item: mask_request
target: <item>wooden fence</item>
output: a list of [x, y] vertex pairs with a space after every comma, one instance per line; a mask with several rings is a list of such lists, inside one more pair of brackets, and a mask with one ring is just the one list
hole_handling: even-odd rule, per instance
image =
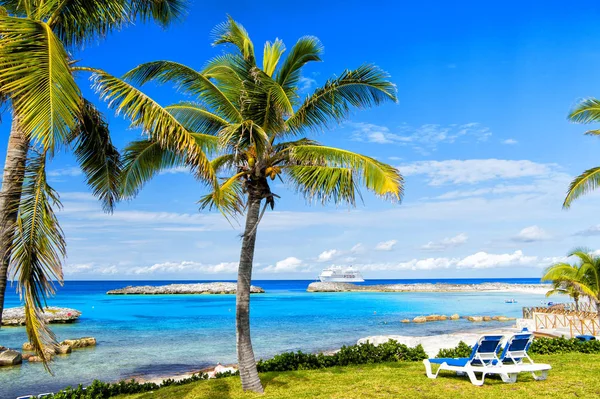
[[586, 312], [573, 312], [556, 313], [540, 312], [533, 312], [532, 317], [535, 322], [535, 330], [537, 331], [545, 329], [569, 329], [572, 338], [577, 335], [600, 335], [600, 323], [598, 320], [596, 313]]
[[547, 307], [522, 307], [523, 319], [534, 319], [534, 313], [559, 314], [563, 314], [575, 316], [582, 318], [595, 318], [597, 313], [595, 305], [587, 302], [585, 303], [580, 303], [578, 307], [576, 307], [575, 303], [567, 303], [557, 304]]

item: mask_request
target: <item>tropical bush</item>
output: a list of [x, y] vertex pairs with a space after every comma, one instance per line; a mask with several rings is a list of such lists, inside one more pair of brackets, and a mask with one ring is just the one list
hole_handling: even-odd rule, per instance
[[446, 349], [441, 349], [436, 356], [438, 358], [460, 358], [469, 357], [472, 351], [472, 347], [461, 340], [457, 346], [458, 347]]

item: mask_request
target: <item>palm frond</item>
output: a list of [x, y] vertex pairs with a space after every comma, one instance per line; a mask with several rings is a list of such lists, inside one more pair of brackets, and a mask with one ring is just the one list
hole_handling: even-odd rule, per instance
[[358, 176], [357, 181], [361, 183], [368, 189], [375, 193], [376, 195], [389, 198], [395, 201], [401, 201], [403, 192], [403, 179], [398, 170], [391, 166], [366, 156], [341, 149], [323, 146], [307, 145], [297, 145], [290, 148], [292, 160], [302, 164], [306, 164], [310, 165], [321, 164], [327, 166], [346, 168], [355, 172]]
[[241, 123], [231, 124], [221, 130], [219, 134], [219, 147], [223, 149], [228, 148], [234, 149], [236, 151], [245, 151], [252, 146], [258, 155], [262, 155], [267, 147], [269, 146], [269, 138], [263, 128], [255, 124], [252, 120], [248, 120]]
[[44, 349], [53, 348], [56, 344], [55, 336], [47, 326], [43, 317], [43, 309], [46, 304], [46, 297], [54, 293], [53, 279], [62, 284], [62, 268], [61, 263], [66, 253], [66, 246], [63, 234], [53, 209], [54, 206], [60, 207], [58, 195], [47, 183], [45, 170], [46, 156], [43, 152], [40, 156], [30, 158], [27, 162], [15, 235], [12, 246], [11, 267], [13, 277], [18, 283], [18, 290], [25, 305], [26, 329], [29, 340], [33, 345], [35, 351], [43, 360], [47, 369], [50, 356]]
[[235, 154], [225, 154], [215, 158], [211, 161], [211, 165], [216, 175], [223, 169], [231, 169], [236, 166], [236, 158], [237, 158]]
[[270, 77], [272, 77], [282, 55], [286, 51], [284, 43], [279, 39], [277, 39], [272, 43], [268, 41], [265, 43], [263, 55], [263, 72]]
[[136, 85], [142, 85], [150, 81], [162, 84], [170, 82], [175, 84], [178, 89], [189, 95], [193, 96], [207, 104], [216, 114], [224, 118], [234, 121], [241, 121], [242, 117], [238, 106], [233, 99], [229, 97], [223, 92], [207, 77], [195, 70], [182, 64], [169, 61], [157, 61], [141, 64], [124, 75], [124, 79], [131, 82]]
[[198, 169], [198, 173], [210, 181], [214, 179], [207, 155], [198, 144], [197, 137], [186, 129], [174, 116], [149, 97], [129, 84], [100, 70], [91, 70], [94, 72], [95, 88], [101, 98], [107, 101], [109, 106], [116, 110], [117, 114], [122, 113], [131, 121], [133, 127], [140, 127], [155, 141], [163, 148], [185, 154], [187, 160]]
[[54, 149], [56, 145], [64, 140], [74, 126], [81, 102], [80, 93], [69, 68], [69, 58], [64, 48], [47, 24], [22, 18], [0, 17], [0, 86], [3, 92], [12, 99], [14, 112], [19, 117], [22, 127], [35, 141], [41, 143], [45, 149]]
[[396, 87], [388, 79], [388, 75], [375, 66], [371, 65], [364, 65], [356, 69], [344, 71], [339, 78], [331, 79], [321, 88], [317, 89], [312, 95], [307, 98], [293, 116], [287, 120], [287, 126], [293, 134], [298, 134], [306, 130], [317, 130], [324, 129], [332, 121], [339, 122], [348, 117], [351, 108], [366, 108], [380, 104], [386, 101], [396, 101]]
[[208, 208], [209, 210], [216, 209], [220, 212], [227, 218], [231, 216], [234, 217], [242, 213], [244, 208], [244, 200], [243, 185], [241, 179], [244, 173], [239, 173], [227, 179], [226, 179], [220, 184], [214, 184], [212, 193], [202, 196], [199, 202], [200, 209], [204, 209]]
[[186, 166], [185, 157], [175, 152], [168, 150], [162, 148], [159, 143], [148, 140], [142, 140], [138, 141], [134, 141], [127, 145], [123, 153], [123, 166], [121, 184], [121, 193], [124, 198], [134, 198], [147, 182], [160, 172], [172, 168]]
[[311, 36], [306, 36], [299, 39], [292, 48], [289, 54], [283, 63], [275, 79], [286, 91], [291, 98], [295, 97], [298, 84], [300, 83], [301, 74], [301, 70], [303, 66], [312, 61], [321, 61], [320, 57], [323, 52], [323, 47], [318, 38]]
[[92, 188], [93, 194], [99, 198], [105, 211], [111, 213], [119, 197], [120, 190], [119, 185], [121, 169], [120, 153], [111, 141], [108, 124], [101, 113], [94, 106], [91, 102], [84, 100], [77, 126], [71, 134], [70, 140], [74, 149], [74, 154], [77, 160], [86, 176], [87, 184]]
[[567, 194], [563, 203], [563, 208], [569, 209], [573, 201], [597, 189], [600, 185], [600, 167], [595, 167], [587, 170], [573, 180], [570, 184]]
[[189, 6], [189, 0], [129, 0], [131, 4], [131, 10], [133, 14], [133, 19], [139, 17], [142, 21], [153, 20], [163, 27], [175, 22], [181, 21], [187, 14]]
[[234, 45], [245, 59], [254, 64], [255, 63], [254, 46], [247, 32], [242, 25], [234, 21], [232, 17], [229, 16], [227, 21], [216, 26], [213, 31], [212, 34], [214, 38], [213, 45], [215, 46], [221, 44], [230, 44]]
[[583, 123], [585, 124], [600, 121], [600, 100], [593, 98], [589, 98], [581, 101], [570, 113], [568, 117], [570, 121], [577, 123]]
[[78, 0], [61, 0], [54, 2], [57, 4], [53, 8], [52, 13], [47, 22], [60, 40], [67, 46], [80, 46], [98, 39], [98, 37], [104, 37], [110, 32], [121, 28], [126, 24], [130, 22], [131, 14], [130, 6], [126, 0], [106, 0], [100, 1]]
[[228, 125], [228, 121], [213, 113], [200, 104], [185, 102], [165, 107], [165, 109], [179, 121], [188, 131], [195, 132], [202, 132], [206, 134], [216, 135], [222, 128]]
[[309, 201], [317, 200], [324, 204], [331, 201], [337, 204], [345, 202], [353, 206], [356, 204], [356, 195], [361, 196], [354, 177], [353, 170], [346, 168], [314, 165], [310, 166], [298, 165], [291, 165], [284, 168], [287, 173], [287, 178], [294, 187], [300, 193]]

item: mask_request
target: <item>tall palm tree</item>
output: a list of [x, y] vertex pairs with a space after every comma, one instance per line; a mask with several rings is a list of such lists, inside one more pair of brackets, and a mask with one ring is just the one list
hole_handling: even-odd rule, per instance
[[[585, 171], [574, 179], [570, 184], [567, 194], [563, 204], [564, 208], [568, 209], [574, 200], [597, 189], [600, 185], [600, 167], [594, 167]], [[600, 122], [600, 100], [594, 98], [590, 98], [582, 101], [577, 105], [569, 115], [569, 118], [572, 122], [588, 124], [589, 123]], [[586, 131], [585, 135], [600, 136], [600, 129]]]
[[598, 318], [600, 322], [600, 256], [582, 249], [578, 249], [571, 252], [568, 257], [576, 257], [576, 264], [562, 262], [549, 266], [545, 271], [542, 281], [552, 281], [553, 283], [568, 287], [568, 289], [579, 293], [579, 296], [588, 298], [591, 302], [595, 304], [598, 312]]
[[[402, 200], [403, 179], [396, 169], [373, 158], [341, 149], [324, 146], [305, 136], [311, 132], [327, 129], [330, 124], [344, 120], [352, 108], [366, 108], [388, 101], [396, 101], [396, 90], [386, 74], [373, 65], [365, 65], [341, 73], [301, 101], [298, 88], [302, 67], [312, 61], [321, 61], [322, 46], [316, 37], [303, 37], [294, 45], [286, 58], [282, 57], [285, 47], [282, 41], [266, 42], [263, 52], [262, 67], [257, 64], [253, 44], [244, 28], [230, 18], [215, 29], [215, 45], [226, 44], [232, 46], [234, 50], [212, 60], [200, 71], [175, 62], [159, 61], [142, 64], [126, 74], [124, 82], [100, 71], [96, 72], [96, 88], [112, 107], [124, 114], [150, 135], [150, 139], [133, 142], [125, 150], [122, 183], [124, 197], [134, 197], [146, 182], [163, 169], [181, 165], [189, 166], [196, 177], [208, 185], [210, 192], [200, 199], [201, 208], [216, 209], [228, 218], [247, 213], [239, 262], [236, 301], [236, 328], [238, 360], [243, 390], [264, 391], [257, 372], [250, 334], [249, 301], [257, 228], [267, 208], [273, 208], [279, 196], [271, 191], [270, 181], [280, 179], [312, 201], [355, 204], [361, 184], [378, 195], [396, 201]], [[162, 107], [135, 88], [151, 81], [173, 84], [194, 101]], [[165, 142], [158, 133], [162, 131], [170, 132], [173, 143]], [[187, 147], [183, 152], [176, 148]]]
[[[0, 0], [0, 101], [10, 104], [13, 117], [0, 196], [0, 326], [9, 267], [14, 272], [24, 299], [27, 319], [27, 330], [37, 352], [46, 360], [43, 347], [45, 343], [52, 344], [51, 336], [40, 317], [41, 307], [47, 294], [52, 293], [52, 277], [61, 280], [60, 263], [64, 248], [59, 239], [62, 235], [51, 214], [51, 203], [58, 199], [44, 179], [45, 162], [61, 147], [67, 146], [72, 148], [85, 173], [88, 183], [96, 195], [101, 199], [106, 210], [112, 209], [117, 195], [117, 175], [120, 168], [119, 155], [109, 138], [106, 124], [94, 106], [83, 98], [76, 82], [71, 52], [85, 44], [136, 20], [153, 19], [163, 26], [180, 17], [185, 10], [186, 0]], [[28, 162], [27, 157], [33, 144], [36, 148]], [[27, 197], [32, 192], [39, 194], [32, 199]], [[51, 219], [39, 219], [44, 214]], [[46, 213], [35, 212], [44, 208]], [[37, 178], [32, 172], [41, 173]]]

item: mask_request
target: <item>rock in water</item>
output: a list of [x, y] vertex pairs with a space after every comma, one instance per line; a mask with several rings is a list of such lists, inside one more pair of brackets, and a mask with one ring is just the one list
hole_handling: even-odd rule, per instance
[[[235, 294], [237, 290], [237, 283], [221, 282], [216, 282], [214, 283], [182, 284], [173, 284], [161, 286], [129, 286], [124, 288], [108, 291], [107, 294], [112, 295], [123, 295], [134, 294], [153, 295], [176, 294]], [[266, 292], [262, 288], [255, 286], [251, 286], [250, 293], [262, 293]]]
[[5, 366], [10, 366], [17, 365], [22, 363], [22, 354], [17, 351], [15, 351], [10, 349], [6, 349], [2, 351], [0, 351], [0, 367]]
[[[75, 309], [54, 307], [45, 307], [43, 315], [47, 323], [71, 323], [77, 320], [81, 316], [81, 312]], [[3, 309], [2, 325], [9, 326], [18, 326], [25, 325], [25, 313], [23, 307], [18, 307], [14, 308]]]
[[483, 317], [481, 316], [468, 316], [467, 319], [468, 320], [472, 322], [479, 322], [483, 321]]
[[85, 347], [96, 346], [96, 339], [92, 337], [82, 337], [84, 338], [75, 339], [71, 339], [65, 340], [60, 343], [61, 346], [68, 346], [73, 349], [83, 348]]
[[424, 316], [418, 316], [413, 319], [414, 324], [415, 323], [423, 323], [427, 321], [426, 317]]
[[454, 314], [450, 316], [450, 320], [459, 320], [460, 318], [461, 317], [457, 314]]

